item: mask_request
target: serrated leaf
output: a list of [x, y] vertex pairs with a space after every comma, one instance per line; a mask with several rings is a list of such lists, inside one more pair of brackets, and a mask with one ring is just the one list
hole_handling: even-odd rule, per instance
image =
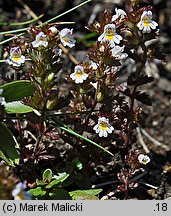
[[0, 123], [0, 157], [6, 160], [6, 162], [9, 162], [9, 164], [15, 162], [18, 158], [19, 160], [19, 153], [18, 153], [16, 148], [17, 144], [16, 140], [15, 139], [10, 131], [6, 126], [4, 123]]
[[12, 102], [6, 103], [4, 105], [5, 107], [5, 111], [10, 114], [14, 113], [18, 113], [19, 114], [32, 112], [35, 110], [31, 107], [23, 104], [19, 101], [14, 101], [16, 102]]
[[1, 90], [2, 88], [3, 90], [2, 96], [5, 97], [5, 101], [8, 102], [17, 101], [21, 100], [25, 97], [31, 96], [34, 93], [35, 87], [30, 81], [26, 80], [19, 80], [21, 81], [16, 81], [5, 84], [1, 86]]
[[101, 189], [91, 189], [89, 190], [78, 190], [70, 192], [69, 193], [72, 198], [72, 199], [77, 200], [79, 199], [84, 200], [90, 200], [97, 199], [99, 198], [95, 196], [97, 195], [103, 190]]
[[49, 183], [52, 179], [52, 173], [51, 169], [46, 169], [43, 173], [43, 181]]
[[134, 72], [135, 73], [131, 73], [128, 78], [127, 84], [130, 86], [136, 85], [138, 86], [143, 85], [149, 83], [150, 83], [155, 79], [151, 76], [148, 76], [143, 74], [139, 76], [138, 80], [137, 78], [137, 74]]
[[155, 79], [151, 76], [144, 75], [146, 76], [142, 75], [141, 75], [138, 81], [138, 85], [140, 86], [141, 85], [147, 84], [152, 82], [152, 81]]
[[128, 76], [127, 84], [130, 86], [132, 86], [136, 84], [137, 82], [137, 73], [134, 72], [132, 73]]
[[138, 91], [137, 93], [136, 91], [135, 98], [135, 99], [146, 105], [151, 106], [152, 105], [152, 101], [150, 97], [147, 93]]
[[127, 96], [131, 97], [131, 90], [128, 88], [127, 87], [124, 91], [120, 91]]
[[64, 172], [65, 173], [59, 173], [58, 176], [54, 176], [56, 179], [51, 182], [51, 183], [46, 186], [46, 188], [51, 188], [56, 185], [58, 185], [58, 184], [63, 182], [63, 181], [69, 177], [69, 174]]

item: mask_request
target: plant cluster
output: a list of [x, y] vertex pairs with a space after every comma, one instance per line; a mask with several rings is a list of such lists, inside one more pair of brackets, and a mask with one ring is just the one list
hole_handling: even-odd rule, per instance
[[[138, 87], [147, 85], [153, 81], [153, 77], [146, 74], [145, 67], [148, 59], [156, 59], [163, 60], [163, 56], [159, 51], [158, 43], [152, 44], [148, 42], [159, 36], [158, 24], [154, 21], [153, 10], [151, 6], [141, 7], [138, 1], [130, 1], [126, 11], [116, 8], [114, 13], [105, 9], [97, 21], [86, 28], [96, 34], [97, 40], [87, 52], [88, 60], [81, 62], [75, 61], [71, 72], [63, 67], [64, 54], [69, 54], [65, 51], [74, 48], [76, 42], [73, 38], [73, 29], [67, 28], [62, 28], [56, 24], [43, 24], [37, 27], [32, 25], [28, 30], [27, 34], [14, 40], [6, 49], [8, 56], [6, 61], [9, 66], [14, 69], [14, 81], [7, 82], [0, 86], [0, 156], [21, 181], [12, 192], [14, 199], [78, 199], [82, 197], [86, 199], [98, 199], [96, 195], [100, 193], [103, 189], [91, 189], [92, 184], [101, 183], [104, 176], [111, 176], [117, 183], [113, 189], [116, 193], [125, 193], [125, 198], [129, 197], [129, 190], [139, 187], [136, 181], [131, 178], [149, 168], [150, 158], [142, 149], [135, 148], [136, 138], [135, 131], [143, 121], [144, 113], [141, 107], [141, 103], [151, 107], [152, 101], [147, 92], [143, 91]], [[120, 82], [124, 63], [128, 58], [135, 67], [135, 71], [127, 74], [127, 79], [124, 83]], [[105, 165], [108, 167], [106, 172]]]

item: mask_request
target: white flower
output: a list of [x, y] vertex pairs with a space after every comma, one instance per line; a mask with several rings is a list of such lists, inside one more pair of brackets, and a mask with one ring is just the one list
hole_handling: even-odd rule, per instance
[[104, 31], [100, 36], [99, 35], [98, 41], [102, 43], [108, 41], [111, 47], [114, 47], [116, 42], [116, 44], [119, 44], [122, 39], [122, 37], [116, 33], [116, 29], [115, 24], [107, 24], [106, 26], [105, 24]]
[[125, 53], [123, 53], [124, 49], [124, 46], [120, 47], [121, 46], [117, 45], [115, 46], [111, 49], [112, 55], [116, 60], [120, 60], [125, 59], [128, 55]]
[[36, 35], [36, 40], [32, 42], [32, 46], [35, 48], [42, 46], [47, 47], [48, 45], [47, 36], [42, 32], [40, 32], [40, 33]]
[[73, 73], [70, 75], [71, 79], [75, 81], [75, 83], [83, 83], [83, 81], [87, 79], [88, 76], [89, 75], [84, 72], [84, 68], [81, 66], [77, 65], [76, 67], [75, 65], [74, 73]]
[[126, 17], [127, 17], [127, 15], [125, 11], [124, 10], [115, 8], [115, 10], [116, 14], [113, 16], [112, 17], [112, 21], [116, 21], [118, 18], [120, 21]]
[[93, 130], [95, 130], [95, 132], [99, 134], [99, 137], [107, 137], [109, 132], [110, 135], [114, 129], [113, 126], [112, 127], [109, 123], [109, 119], [108, 119], [104, 117], [100, 117], [98, 120], [98, 124], [93, 127]]
[[23, 191], [26, 189], [26, 185], [25, 181], [23, 184], [23, 182], [19, 182], [15, 187], [13, 191], [12, 190], [12, 195], [14, 198], [14, 200], [31, 200], [31, 194], [30, 196], [29, 192]]
[[[0, 96], [0, 104], [3, 105], [6, 103], [5, 98]], [[3, 89], [0, 89], [0, 95], [2, 95], [3, 91]]]
[[65, 29], [63, 29], [59, 32], [59, 36], [62, 44], [65, 46], [67, 46], [71, 48], [74, 46], [75, 46], [75, 42], [77, 42], [75, 40], [71, 38], [71, 36], [73, 33], [73, 29], [63, 28]]
[[56, 27], [54, 26], [50, 27], [49, 29], [54, 36], [58, 31]]
[[137, 27], [138, 27], [140, 31], [141, 29], [143, 33], [150, 33], [151, 31], [151, 29], [157, 29], [155, 28], [159, 25], [154, 21], [152, 19], [152, 12], [150, 11], [144, 11], [142, 15], [141, 14], [141, 19], [139, 23], [138, 22]]
[[10, 50], [10, 55], [8, 59], [7, 58], [7, 63], [10, 65], [12, 65], [16, 67], [18, 67], [25, 62], [25, 56], [21, 54], [21, 50], [20, 47], [12, 47]]
[[138, 156], [138, 159], [139, 163], [146, 165], [146, 164], [150, 162], [150, 159], [147, 155], [141, 154]]
[[91, 60], [89, 67], [89, 68], [93, 70], [97, 70], [98, 66], [97, 63], [96, 63], [92, 61]]

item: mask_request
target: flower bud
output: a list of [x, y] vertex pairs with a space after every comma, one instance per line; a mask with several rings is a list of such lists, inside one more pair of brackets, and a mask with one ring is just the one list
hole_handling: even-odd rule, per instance
[[52, 35], [55, 35], [58, 31], [56, 27], [53, 26], [48, 29], [51, 31]]
[[55, 98], [50, 99], [47, 101], [47, 105], [46, 106], [48, 110], [53, 110], [56, 106], [58, 102], [57, 99], [57, 97], [53, 97]]
[[99, 48], [100, 52], [104, 52], [105, 50], [105, 48], [102, 44]]
[[50, 73], [47, 77], [46, 80], [47, 84], [51, 83], [53, 80], [55, 74], [54, 73]]

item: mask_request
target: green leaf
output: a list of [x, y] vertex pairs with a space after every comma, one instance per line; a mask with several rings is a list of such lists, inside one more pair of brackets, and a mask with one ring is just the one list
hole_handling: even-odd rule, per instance
[[43, 173], [43, 181], [48, 183], [51, 182], [52, 178], [52, 173], [51, 169], [46, 169]]
[[0, 123], [0, 157], [4, 159], [5, 161], [9, 163], [9, 165], [13, 165], [13, 162], [16, 162], [17, 159], [19, 159], [19, 154], [16, 149], [17, 145], [17, 143], [14, 137], [10, 131], [6, 126], [4, 123]]
[[[1, 150], [0, 151], [0, 158], [2, 158], [9, 166], [13, 166], [14, 168], [14, 162], [10, 159], [9, 159], [5, 156]], [[16, 159], [15, 162], [17, 162]]]
[[71, 200], [70, 194], [65, 190], [61, 188], [56, 188], [51, 192], [49, 193], [50, 199], [55, 200]]
[[56, 178], [56, 179], [51, 182], [51, 183], [46, 186], [46, 188], [51, 188], [56, 185], [58, 185], [58, 184], [63, 182], [63, 181], [69, 177], [69, 174], [64, 172], [65, 173], [59, 173], [58, 176], [52, 176]]
[[69, 192], [70, 196], [73, 198], [71, 199], [78, 200], [78, 199], [85, 200], [95, 200], [93, 199], [97, 200], [99, 198], [95, 196], [97, 195], [103, 190], [101, 189], [91, 189], [89, 190], [78, 190]]
[[83, 165], [79, 159], [78, 157], [76, 158], [74, 158], [72, 162], [73, 165], [79, 170], [83, 169]]
[[35, 87], [30, 81], [26, 80], [22, 80], [20, 81], [16, 81], [5, 84], [1, 86], [1, 89], [3, 89], [2, 97], [5, 97], [6, 102], [18, 101], [24, 98], [25, 97], [31, 96], [34, 92], [35, 91]]
[[36, 185], [39, 186], [43, 186], [48, 184], [48, 183], [41, 180], [36, 180]]
[[29, 192], [33, 197], [44, 196], [46, 194], [46, 190], [45, 192], [41, 187], [36, 187], [38, 188], [30, 189]]
[[31, 107], [23, 104], [19, 101], [16, 101], [14, 102], [5, 103], [4, 105], [5, 107], [5, 111], [10, 114], [15, 113], [21, 114], [24, 113], [28, 113], [33, 111], [35, 110]]

